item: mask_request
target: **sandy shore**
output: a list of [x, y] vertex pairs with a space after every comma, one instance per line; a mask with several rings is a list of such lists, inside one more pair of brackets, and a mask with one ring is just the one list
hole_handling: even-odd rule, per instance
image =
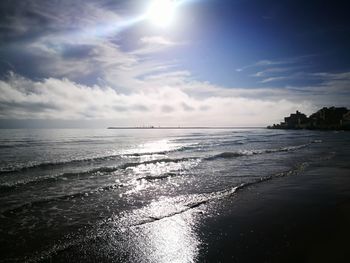
[[300, 174], [275, 179], [247, 187], [230, 197], [204, 204], [179, 214], [163, 219], [121, 230], [112, 228], [103, 232], [108, 234], [66, 248], [44, 261], [51, 262], [208, 262], [350, 262], [350, 253], [348, 249], [350, 230], [350, 171], [349, 167], [338, 168], [320, 165], [315, 167], [310, 167]]
[[199, 261], [214, 262], [350, 262], [350, 253], [348, 249], [350, 230], [350, 174], [348, 168], [340, 169], [320, 167], [307, 171], [300, 175], [281, 178], [255, 186], [240, 192], [235, 198], [222, 203], [218, 209], [219, 216], [205, 219], [199, 230], [203, 243], [206, 244], [206, 249], [200, 253]]

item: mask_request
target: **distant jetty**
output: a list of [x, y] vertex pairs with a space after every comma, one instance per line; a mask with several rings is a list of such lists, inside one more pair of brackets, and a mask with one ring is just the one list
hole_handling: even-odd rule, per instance
[[170, 129], [178, 130], [185, 129], [183, 130], [196, 129], [250, 129], [263, 128], [261, 127], [221, 127], [201, 126], [191, 126], [193, 127], [187, 126], [143, 126], [139, 127], [109, 127], [106, 129], [115, 129], [126, 130], [130, 129], [132, 130], [136, 130], [141, 129], [139, 130], [150, 129], [155, 129], [172, 130]]
[[308, 117], [304, 114], [298, 111], [283, 119], [285, 120], [279, 124], [274, 124], [266, 128], [271, 129], [299, 129], [322, 130], [350, 130], [350, 112], [347, 108], [343, 107], [331, 107], [329, 108], [325, 107], [312, 114]]

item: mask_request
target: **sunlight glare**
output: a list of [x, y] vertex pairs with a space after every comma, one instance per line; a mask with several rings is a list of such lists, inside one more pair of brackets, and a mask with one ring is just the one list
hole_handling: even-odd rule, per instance
[[171, 0], [153, 0], [150, 5], [146, 15], [149, 20], [155, 25], [161, 27], [168, 27], [173, 21], [175, 17], [176, 6], [175, 1]]

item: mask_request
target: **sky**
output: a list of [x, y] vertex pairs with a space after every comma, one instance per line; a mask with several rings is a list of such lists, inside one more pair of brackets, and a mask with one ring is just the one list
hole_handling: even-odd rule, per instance
[[[26, 127], [33, 128], [103, 128], [109, 126], [263, 126], [282, 121], [284, 117], [297, 110], [310, 114], [323, 106], [341, 106], [350, 107], [350, 18], [346, 1], [300, 0], [176, 0], [56, 0], [1, 0], [0, 5], [0, 128]], [[162, 1], [172, 5], [171, 13], [162, 12], [160, 5]]]

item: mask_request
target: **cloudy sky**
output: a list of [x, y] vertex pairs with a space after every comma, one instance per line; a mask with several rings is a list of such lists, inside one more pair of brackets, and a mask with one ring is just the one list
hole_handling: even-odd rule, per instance
[[346, 1], [295, 0], [183, 0], [171, 3], [172, 9], [159, 11], [164, 5], [155, 0], [2, 0], [0, 4], [0, 127], [92, 127], [158, 125], [183, 126], [261, 126], [280, 121], [282, 117], [298, 109], [308, 114], [324, 106], [350, 106], [350, 21]]

